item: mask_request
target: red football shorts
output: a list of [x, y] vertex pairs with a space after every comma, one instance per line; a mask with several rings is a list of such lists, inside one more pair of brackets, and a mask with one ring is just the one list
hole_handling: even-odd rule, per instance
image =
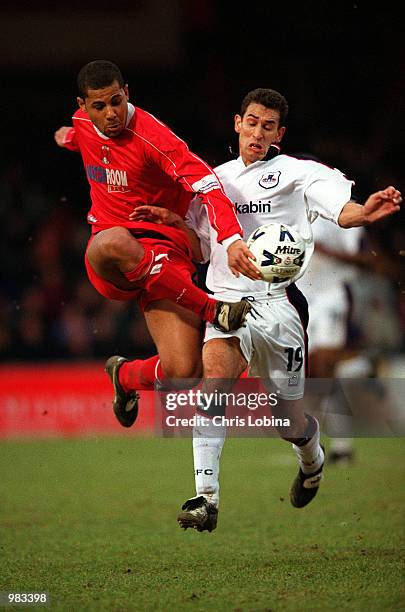
[[[137, 240], [143, 244], [147, 245], [158, 252], [161, 251], [168, 254], [168, 259], [162, 260], [164, 266], [174, 266], [177, 274], [183, 275], [185, 281], [193, 283], [193, 276], [196, 270], [192, 262], [190, 249], [187, 243], [183, 243], [176, 244], [170, 240], [163, 238], [135, 236]], [[126, 301], [131, 300], [136, 300], [142, 311], [152, 302], [159, 299], [156, 294], [152, 299], [143, 287], [138, 285], [134, 282], [134, 290], [124, 290], [119, 288], [110, 282], [97, 275], [91, 266], [87, 256], [87, 250], [94, 236], [90, 236], [85, 255], [85, 264], [88, 277], [92, 285], [101, 295], [110, 300]], [[163, 295], [160, 299], [164, 299]]]

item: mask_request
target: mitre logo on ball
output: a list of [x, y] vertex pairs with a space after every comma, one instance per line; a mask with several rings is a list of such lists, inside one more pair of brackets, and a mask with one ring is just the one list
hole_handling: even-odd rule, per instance
[[253, 263], [260, 271], [264, 280], [270, 283], [279, 283], [295, 278], [299, 273], [304, 262], [306, 245], [304, 240], [301, 236], [298, 231], [287, 225], [278, 223], [270, 223], [256, 228], [249, 237], [247, 241], [247, 246], [256, 259]]
[[280, 254], [278, 253], [285, 254], [293, 255], [301, 253], [299, 248], [293, 248], [285, 245], [283, 246], [278, 246], [276, 250], [276, 254]]

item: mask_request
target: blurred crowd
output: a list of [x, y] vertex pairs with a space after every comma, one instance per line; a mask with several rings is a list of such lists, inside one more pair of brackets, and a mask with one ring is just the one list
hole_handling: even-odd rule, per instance
[[[3, 170], [0, 182], [0, 197], [1, 217], [4, 221], [0, 246], [2, 266], [0, 272], [0, 355], [2, 360], [36, 360], [105, 358], [117, 352], [137, 358], [154, 353], [153, 343], [144, 324], [142, 315], [134, 303], [120, 303], [106, 300], [95, 291], [87, 279], [84, 267], [83, 256], [89, 233], [85, 218], [88, 202], [86, 190], [77, 192], [77, 196], [55, 194], [37, 174], [30, 172], [29, 164], [21, 160], [12, 160]], [[405, 243], [404, 216], [402, 212], [390, 220], [367, 230], [368, 267], [363, 268], [360, 282], [355, 287], [355, 317], [361, 330], [363, 343], [384, 352], [401, 352], [405, 350]], [[79, 163], [75, 169], [77, 182], [84, 179]]]
[[1, 230], [3, 235], [0, 247], [2, 266], [0, 277], [0, 355], [2, 360], [41, 360], [75, 358], [103, 358], [115, 352], [120, 352], [142, 356], [153, 352], [151, 341], [136, 304], [107, 301], [98, 294], [89, 283], [84, 268], [83, 256], [89, 233], [84, 214], [77, 213], [74, 203], [63, 197], [56, 199], [44, 189], [44, 182], [30, 177], [28, 168], [20, 161], [7, 168], [0, 182], [0, 197], [1, 215], [5, 222]]

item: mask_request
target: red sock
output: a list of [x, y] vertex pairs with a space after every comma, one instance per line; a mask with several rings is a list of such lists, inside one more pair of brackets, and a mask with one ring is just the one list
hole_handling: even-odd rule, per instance
[[201, 317], [204, 321], [214, 322], [216, 311], [217, 301], [180, 274], [173, 267], [167, 266], [158, 276], [157, 280], [153, 279], [151, 283], [147, 282], [145, 287], [152, 302], [154, 300], [168, 299], [194, 312]]
[[119, 381], [125, 392], [136, 390], [153, 390], [156, 379], [162, 380], [164, 376], [160, 361], [159, 354], [144, 360], [136, 360], [128, 362], [124, 362], [119, 369]]
[[125, 274], [126, 279], [135, 282], [139, 286], [145, 289], [152, 301], [157, 300], [168, 299], [196, 313], [204, 320], [213, 322], [215, 318], [217, 301], [195, 285], [190, 279], [187, 272], [180, 267], [183, 262], [179, 259], [179, 265], [176, 269], [176, 261], [167, 259], [167, 248], [160, 245], [154, 248], [143, 244], [145, 251], [144, 256], [135, 269]]

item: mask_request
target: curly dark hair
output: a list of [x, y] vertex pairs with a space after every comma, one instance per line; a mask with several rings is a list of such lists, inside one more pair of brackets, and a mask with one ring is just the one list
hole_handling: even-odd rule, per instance
[[78, 74], [77, 83], [79, 96], [84, 99], [87, 95], [88, 89], [101, 89], [110, 85], [117, 80], [121, 88], [124, 86], [125, 82], [121, 72], [117, 65], [107, 60], [95, 60], [82, 67]]

